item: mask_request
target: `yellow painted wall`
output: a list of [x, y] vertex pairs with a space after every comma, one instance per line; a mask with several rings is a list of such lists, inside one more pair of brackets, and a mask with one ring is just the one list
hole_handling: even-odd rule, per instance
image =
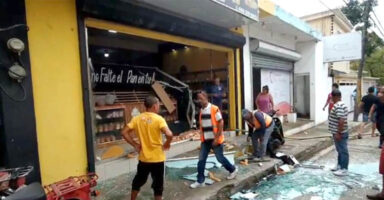
[[242, 93], [241, 82], [241, 78], [243, 77], [241, 73], [241, 64], [240, 49], [236, 49], [236, 69], [237, 79], [236, 85], [237, 89], [237, 93], [236, 98], [237, 96], [237, 102], [238, 102], [236, 106], [237, 108], [238, 122], [237, 127], [240, 129], [242, 129], [242, 116], [241, 112], [242, 108], [242, 99], [241, 97]]
[[331, 35], [331, 18], [329, 17], [324, 18], [316, 19], [314, 20], [306, 22], [308, 23], [316, 30], [320, 32], [325, 36], [327, 36]]
[[230, 128], [238, 128], [236, 125], [236, 98], [238, 94], [235, 93], [235, 87], [237, 87], [235, 79], [236, 79], [235, 74], [235, 56], [233, 51], [228, 53], [228, 62], [229, 62], [231, 67], [229, 69], [229, 110], [231, 118], [230, 119]]
[[[314, 29], [320, 32], [325, 36], [328, 36], [332, 34], [331, 31], [332, 19], [331, 21], [332, 16], [329, 16], [325, 17], [309, 21], [306, 22], [311, 25]], [[342, 25], [338, 23], [338, 22], [335, 18], [333, 25], [333, 34], [337, 34], [349, 32], [349, 31], [343, 29]]]
[[42, 180], [44, 185], [71, 176], [87, 173], [86, 141], [85, 136], [84, 117], [82, 100], [81, 74], [75, 0], [26, 0], [27, 22], [30, 29], [28, 33], [32, 75], [35, 109], [38, 138], [38, 143]]
[[258, 4], [259, 8], [259, 17], [262, 18], [266, 17], [273, 16], [275, 15], [276, 5], [270, 0], [259, 0]]

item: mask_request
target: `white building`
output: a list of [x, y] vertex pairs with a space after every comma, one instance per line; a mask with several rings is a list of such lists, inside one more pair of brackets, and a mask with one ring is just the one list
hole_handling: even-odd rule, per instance
[[[324, 37], [328, 36], [348, 33], [353, 32], [353, 26], [348, 19], [343, 13], [340, 9], [335, 9], [326, 11], [312, 14], [300, 18], [305, 21], [311, 25], [316, 30], [321, 32]], [[357, 71], [351, 70], [350, 66], [350, 61], [342, 61], [338, 62], [329, 63], [330, 74], [333, 78], [333, 82], [340, 84], [340, 90], [342, 91], [343, 99], [351, 112], [354, 108], [354, 101], [352, 95], [356, 87], [358, 79], [357, 76]], [[379, 78], [372, 77], [371, 78], [367, 72], [363, 72], [362, 90], [362, 94], [365, 95], [369, 87], [376, 85]]]
[[316, 31], [303, 21], [287, 12], [275, 5], [270, 4], [269, 15], [260, 16], [260, 22], [243, 26], [246, 43], [243, 50], [244, 70], [244, 94], [245, 108], [254, 109], [255, 105], [254, 101], [262, 86], [267, 84], [277, 106], [280, 103], [289, 103], [298, 114], [298, 116], [313, 120], [316, 124], [324, 122], [327, 118], [327, 113], [322, 110], [326, 97], [330, 91], [332, 80], [328, 76], [328, 68], [323, 62], [323, 50], [321, 33]]

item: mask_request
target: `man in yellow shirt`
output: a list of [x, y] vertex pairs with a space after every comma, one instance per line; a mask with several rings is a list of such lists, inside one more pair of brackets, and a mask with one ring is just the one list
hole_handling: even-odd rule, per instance
[[[161, 200], [162, 196], [164, 181], [164, 162], [166, 158], [164, 150], [169, 150], [173, 135], [171, 131], [170, 131], [164, 118], [157, 114], [159, 112], [160, 108], [159, 100], [153, 96], [148, 96], [145, 101], [146, 112], [143, 113], [133, 118], [122, 131], [123, 138], [139, 152], [139, 163], [137, 167], [137, 173], [133, 181], [132, 185], [131, 200], [135, 200], [141, 188], [146, 182], [150, 173], [153, 180], [152, 187], [154, 191], [155, 200]], [[131, 135], [134, 131], [139, 139], [140, 144], [134, 140]], [[166, 142], [163, 144], [162, 132], [166, 137]]]

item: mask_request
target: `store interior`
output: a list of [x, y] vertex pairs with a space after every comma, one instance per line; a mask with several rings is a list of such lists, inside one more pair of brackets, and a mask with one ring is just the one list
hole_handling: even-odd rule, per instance
[[89, 64], [95, 114], [94, 125], [94, 134], [96, 162], [105, 163], [121, 158], [135, 158], [134, 150], [122, 138], [120, 131], [133, 117], [145, 111], [144, 98], [148, 95], [155, 95], [160, 98], [161, 106], [160, 113], [166, 120], [175, 137], [174, 142], [197, 139], [199, 134], [196, 130], [197, 114], [200, 109], [195, 95], [198, 90], [208, 90], [214, 85], [213, 80], [218, 76], [225, 94], [223, 98], [222, 113], [226, 125], [229, 121], [228, 86], [228, 54], [225, 52], [174, 43], [129, 35], [111, 30], [104, 30], [92, 28], [88, 28], [88, 42]]

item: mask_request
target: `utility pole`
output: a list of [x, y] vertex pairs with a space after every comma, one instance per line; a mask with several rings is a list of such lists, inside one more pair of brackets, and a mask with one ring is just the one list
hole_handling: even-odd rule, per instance
[[[367, 39], [367, 30], [369, 26], [369, 20], [370, 12], [372, 11], [373, 1], [375, 0], [367, 0], [366, 4], [365, 5], [362, 18], [363, 18], [363, 22], [364, 24], [362, 30], [362, 58], [361, 58], [358, 70], [357, 92], [357, 93], [355, 109], [360, 109], [356, 106], [360, 103], [362, 96], [362, 75], [365, 64], [365, 54]], [[354, 121], [358, 121], [357, 120], [358, 115], [354, 115]], [[355, 111], [355, 113], [359, 113], [356, 110]]]

